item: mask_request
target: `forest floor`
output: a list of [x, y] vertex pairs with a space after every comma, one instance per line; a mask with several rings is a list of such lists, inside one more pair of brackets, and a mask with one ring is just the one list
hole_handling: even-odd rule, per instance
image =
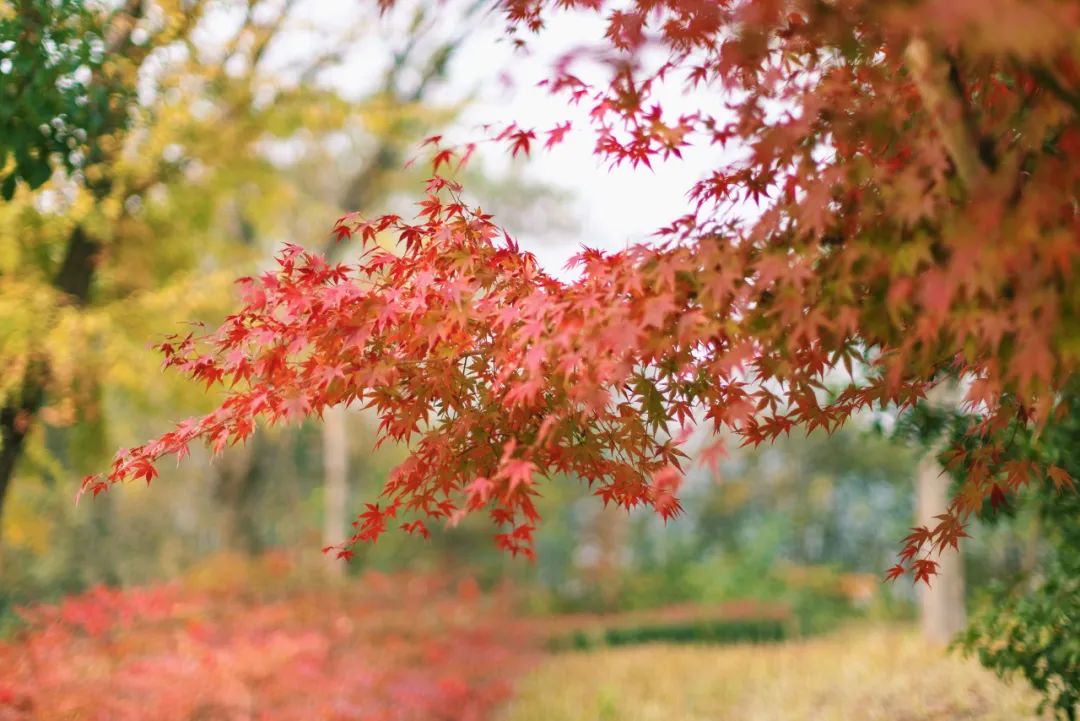
[[523, 680], [499, 721], [796, 721], [1027, 721], [1040, 718], [1034, 712], [1038, 697], [1020, 680], [1006, 682], [980, 667], [975, 659], [927, 646], [910, 629], [854, 627], [830, 636], [768, 645], [684, 646], [655, 644], [562, 653], [549, 658]]
[[[657, 643], [554, 653], [543, 652], [545, 638], [598, 620], [575, 615], [526, 620], [514, 613], [513, 595], [483, 594], [474, 582], [419, 575], [370, 573], [355, 582], [328, 583], [299, 574], [270, 556], [256, 563], [221, 560], [174, 583], [127, 589], [95, 588], [57, 602], [17, 609], [16, 620], [0, 638], [0, 721], [57, 721], [76, 718], [134, 721], [250, 720], [279, 721], [347, 720], [422, 721], [720, 721], [1032, 721], [1037, 698], [1022, 682], [1004, 683], [970, 659], [926, 646], [910, 628], [853, 626], [827, 636], [755, 645], [674, 645]], [[744, 604], [722, 610], [728, 615], [764, 611]], [[650, 614], [678, 621], [694, 608]], [[627, 614], [623, 620], [638, 622], [640, 614]]]

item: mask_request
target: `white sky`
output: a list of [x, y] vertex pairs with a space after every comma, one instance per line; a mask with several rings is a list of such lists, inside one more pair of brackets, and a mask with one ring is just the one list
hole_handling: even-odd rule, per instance
[[[564, 96], [555, 96], [536, 84], [548, 76], [553, 60], [575, 40], [588, 41], [602, 37], [603, 28], [567, 17], [548, 29], [532, 58], [513, 51], [507, 43], [495, 43], [481, 37], [469, 45], [456, 64], [450, 78], [455, 82], [467, 82], [470, 77], [479, 79], [505, 68], [515, 81], [510, 88], [491, 81], [481, 82], [485, 92], [467, 109], [460, 124], [464, 129], [487, 122], [517, 121], [519, 125], [546, 130], [563, 121], [570, 120], [574, 128], [562, 143], [547, 151], [539, 149], [524, 165], [524, 172], [530, 177], [569, 191], [576, 202], [571, 210], [577, 214], [582, 231], [580, 237], [538, 246], [522, 229], [522, 245], [534, 252], [551, 272], [556, 270], [583, 245], [617, 250], [628, 243], [645, 241], [652, 232], [687, 211], [686, 190], [715, 163], [717, 152], [687, 153], [687, 159], [652, 160], [652, 170], [644, 166], [611, 169], [593, 153], [596, 138], [588, 122], [589, 104], [570, 106]], [[497, 168], [497, 160], [507, 161], [505, 146], [489, 148], [486, 163]], [[664, 99], [665, 110], [679, 106], [678, 95]]]
[[[483, 18], [454, 58], [447, 83], [432, 99], [451, 102], [473, 96], [459, 121], [444, 133], [449, 142], [479, 141], [486, 137], [480, 125], [516, 121], [520, 126], [546, 130], [563, 121], [572, 121], [574, 128], [562, 144], [549, 151], [541, 150], [544, 138], [540, 135], [532, 157], [520, 163], [523, 176], [563, 190], [574, 199], [567, 212], [574, 215], [580, 232], [564, 239], [530, 234], [527, 228], [515, 228], [512, 218], [503, 219], [524, 248], [534, 253], [549, 272], [559, 274], [567, 259], [584, 245], [612, 250], [647, 239], [651, 233], [688, 210], [685, 194], [694, 181], [716, 165], [721, 153], [712, 148], [689, 151], [687, 159], [653, 160], [653, 167], [608, 169], [592, 152], [596, 140], [588, 123], [588, 104], [576, 107], [535, 84], [548, 76], [553, 61], [566, 50], [584, 43], [595, 43], [603, 37], [603, 22], [587, 21], [588, 14], [574, 13], [557, 17], [540, 36], [531, 39], [531, 55], [515, 51], [503, 35], [503, 20], [497, 13]], [[329, 81], [351, 93], [362, 94], [378, 80], [389, 49], [384, 40], [394, 43], [402, 40], [412, 13], [405, 8], [391, 17], [374, 21], [375, 36], [366, 32], [345, 64], [328, 75]], [[323, 28], [342, 25], [350, 7], [374, 5], [373, 0], [311, 0], [301, 8], [302, 17]], [[476, 152], [484, 167], [496, 173], [504, 172], [511, 163], [506, 145], [484, 145]], [[678, 112], [686, 103], [677, 84], [659, 97], [666, 111]], [[460, 14], [444, 9], [451, 19], [435, 30], [444, 37], [461, 32]], [[296, 40], [289, 52], [313, 41], [310, 35]], [[483, 198], [472, 197], [483, 206]]]

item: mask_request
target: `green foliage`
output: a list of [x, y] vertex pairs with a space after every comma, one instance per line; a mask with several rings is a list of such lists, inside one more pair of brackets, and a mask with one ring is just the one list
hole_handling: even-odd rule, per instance
[[106, 13], [97, 3], [80, 0], [17, 0], [0, 8], [0, 196], [10, 202], [19, 180], [34, 190], [51, 178], [53, 162], [68, 172], [81, 168], [88, 157], [96, 155], [98, 138], [124, 123], [127, 90], [105, 66], [118, 62], [108, 56], [102, 21]]
[[[1075, 721], [1080, 713], [1080, 635], [1075, 630], [1080, 617], [1080, 495], [1073, 491], [1057, 492], [1046, 483], [1015, 502], [1034, 511], [1041, 531], [1040, 564], [1008, 581], [996, 581], [985, 592], [968, 628], [957, 641], [966, 652], [976, 654], [984, 665], [1002, 675], [1019, 674], [1043, 695], [1040, 709], [1051, 709], [1059, 718]], [[1041, 454], [1047, 462], [1059, 465], [1075, 477], [1080, 473], [1080, 408], [1073, 397], [1069, 414], [1043, 431], [1039, 437], [1019, 434], [1016, 452]], [[1004, 517], [1012, 521], [1017, 514], [1009, 513]]]
[[786, 635], [786, 626], [783, 621], [767, 619], [749, 619], [734, 621], [706, 621], [610, 629], [604, 635], [605, 644], [614, 646], [650, 642], [676, 642], [711, 643], [762, 642], [783, 640]]
[[[956, 640], [956, 645], [1002, 676], [1021, 675], [1041, 694], [1040, 711], [1050, 709], [1060, 718], [1075, 721], [1080, 701], [1080, 638], [1073, 629], [1080, 616], [1080, 497], [1073, 489], [1055, 487], [1050, 477], [1016, 493], [1004, 492], [1008, 480], [998, 477], [999, 488], [986, 499], [970, 522], [979, 527], [977, 540], [966, 548], [968, 579], [983, 587], [978, 593], [967, 629]], [[1059, 415], [1038, 433], [1016, 420], [1006, 430], [1007, 443], [1002, 460], [1017, 462], [1036, 461], [1048, 467], [1057, 467], [1076, 477], [1080, 470], [1080, 407], [1075, 389], [1068, 390]], [[940, 446], [942, 440], [975, 449], [969, 433], [981, 419], [956, 408], [919, 403], [897, 426], [895, 434], [929, 447]], [[961, 488], [966, 479], [964, 468], [953, 468], [954, 489]]]
[[[892, 555], [894, 541], [910, 524], [913, 512], [910, 487], [915, 465], [912, 454], [903, 447], [852, 426], [833, 435], [817, 434], [780, 440], [774, 447], [739, 451], [720, 466], [718, 477], [697, 479], [685, 488], [687, 516], [663, 525], [644, 513], [636, 518], [631, 540], [633, 551], [623, 593], [626, 602], [639, 608], [684, 601], [720, 602], [743, 598], [783, 602], [794, 610], [801, 633], [818, 633], [859, 612], [894, 618], [906, 608], [886, 594], [879, 580], [880, 570]], [[864, 597], [854, 601], [852, 583], [859, 585]]]
[[1002, 586], [995, 587], [958, 641], [967, 651], [976, 653], [983, 665], [1003, 675], [1019, 674], [1043, 695], [1039, 710], [1050, 708], [1061, 718], [1073, 721], [1077, 718], [1080, 701], [1080, 637], [1076, 633], [1076, 621], [1080, 616], [1080, 567], [1073, 551], [1071, 563], [1054, 560], [1047, 565], [1042, 575], [1030, 589], [1008, 589]]

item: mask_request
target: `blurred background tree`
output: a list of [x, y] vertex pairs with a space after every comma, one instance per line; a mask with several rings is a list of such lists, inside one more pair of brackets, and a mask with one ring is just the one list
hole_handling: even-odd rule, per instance
[[[0, 389], [0, 511], [4, 511], [5, 588], [29, 594], [63, 576], [72, 588], [96, 580], [121, 581], [168, 574], [172, 565], [218, 544], [253, 550], [277, 539], [254, 526], [259, 496], [269, 484], [275, 451], [286, 468], [291, 444], [242, 450], [216, 464], [213, 475], [150, 505], [158, 520], [125, 518], [129, 542], [139, 533], [165, 557], [117, 567], [107, 527], [115, 535], [120, 524], [108, 521], [118, 505], [146, 503], [141, 498], [105, 499], [73, 514], [70, 478], [107, 460], [106, 448], [138, 439], [144, 426], [205, 408], [208, 399], [156, 373], [159, 359], [146, 342], [163, 328], [190, 318], [219, 319], [234, 301], [230, 282], [246, 268], [254, 272], [272, 247], [287, 239], [324, 245], [329, 234], [312, 237], [312, 228], [328, 230], [340, 206], [325, 202], [325, 184], [307, 183], [323, 163], [320, 181], [341, 179], [347, 157], [355, 180], [363, 186], [362, 167], [390, 165], [432, 125], [449, 118], [453, 110], [420, 106], [420, 98], [389, 97], [398, 88], [380, 88], [356, 98], [319, 80], [323, 71], [340, 63], [375, 12], [331, 31], [307, 18], [297, 2], [129, 2], [116, 8], [88, 3], [26, 5], [2, 28], [18, 43], [52, 47], [83, 32], [83, 23], [94, 23], [115, 53], [86, 66], [101, 53], [98, 35], [84, 33], [58, 66], [42, 73], [19, 66], [33, 100], [40, 84], [61, 89], [57, 99], [41, 93], [39, 116], [53, 115], [48, 125], [85, 140], [66, 156], [48, 144], [28, 149], [20, 134], [3, 134], [14, 142], [6, 178], [18, 178], [0, 212], [0, 357], [6, 370]], [[58, 102], [86, 108], [85, 97], [114, 86], [91, 82], [94, 91], [61, 81], [86, 67], [119, 79], [105, 100], [114, 121], [96, 126]], [[296, 35], [318, 36], [317, 53], [295, 51]], [[22, 167], [23, 155], [52, 163], [48, 174]], [[430, 32], [431, 21], [417, 10], [412, 32]], [[398, 75], [417, 61], [400, 54], [390, 66]], [[171, 525], [189, 530], [171, 541], [162, 529]], [[223, 520], [207, 525], [201, 514], [213, 509]], [[49, 28], [46, 39], [36, 36], [30, 20]], [[384, 192], [394, 187], [384, 178], [369, 178]], [[20, 111], [17, 122], [26, 124], [31, 115]], [[195, 525], [203, 538], [191, 544]]]
[[[822, 434], [789, 438], [767, 448], [734, 450], [714, 473], [702, 469], [690, 478], [683, 494], [686, 513], [666, 524], [649, 512], [632, 515], [619, 568], [619, 592], [607, 605], [600, 589], [574, 568], [587, 565], [598, 549], [579, 544], [572, 558], [549, 548], [560, 545], [546, 527], [539, 531], [541, 573], [551, 562], [548, 556], [564, 556], [566, 565], [562, 575], [546, 569], [557, 592], [556, 604], [562, 608], [619, 607], [644, 608], [679, 602], [715, 603], [746, 598], [790, 603], [806, 631], [823, 628], [858, 610], [888, 615], [905, 614], [903, 593], [895, 600], [880, 584], [880, 571], [895, 551], [895, 542], [913, 522], [913, 508], [914, 451], [886, 440], [864, 423], [829, 436]], [[584, 531], [583, 524], [595, 514], [596, 499], [582, 499], [562, 521], [548, 525]]]

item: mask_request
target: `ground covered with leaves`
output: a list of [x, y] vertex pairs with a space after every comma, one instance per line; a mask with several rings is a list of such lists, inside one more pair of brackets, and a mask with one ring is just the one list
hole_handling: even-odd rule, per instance
[[185, 583], [119, 591], [100, 588], [59, 602], [21, 610], [22, 623], [0, 643], [0, 721], [69, 719], [178, 721], [184, 719], [307, 721], [314, 719], [363, 719], [367, 721], [469, 721], [487, 718], [511, 696], [513, 680], [532, 662], [534, 645], [519, 631], [498, 599], [478, 593], [475, 584], [412, 576], [367, 576], [361, 581], [333, 586], [287, 582], [287, 570], [266, 562], [257, 570], [227, 568], [189, 578]]

